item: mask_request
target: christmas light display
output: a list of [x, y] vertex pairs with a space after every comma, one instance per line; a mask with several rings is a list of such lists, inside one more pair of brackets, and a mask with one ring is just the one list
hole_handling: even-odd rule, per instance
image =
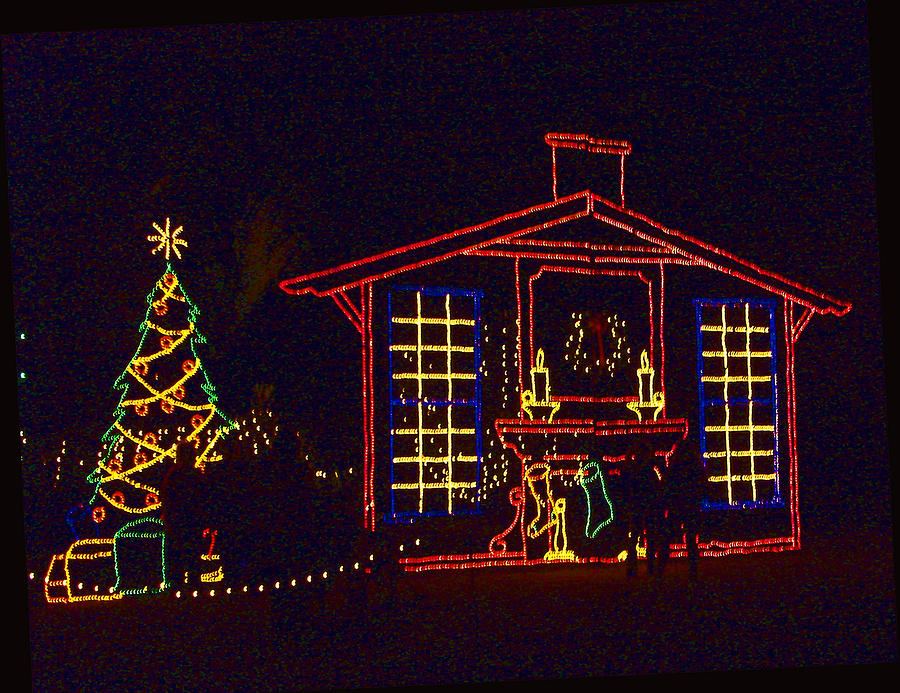
[[[208, 551], [200, 556], [201, 561], [212, 562], [217, 562], [221, 561], [221, 556], [213, 553], [215, 546], [215, 540], [219, 530], [209, 528], [203, 529], [203, 538], [209, 538], [209, 547]], [[224, 579], [224, 568], [220, 563], [214, 569], [200, 573], [200, 582], [218, 582]]]
[[636, 401], [628, 402], [626, 406], [637, 414], [638, 420], [642, 420], [645, 413], [651, 415], [653, 420], [657, 419], [664, 406], [664, 393], [654, 391], [654, 369], [650, 366], [646, 350], [641, 353], [641, 365], [636, 372], [638, 383], [638, 397]]
[[[170, 263], [147, 300], [150, 305], [142, 327], [141, 343], [125, 371], [114, 385], [123, 392], [118, 408], [119, 416], [101, 440], [106, 444], [106, 453], [88, 479], [96, 485], [96, 493], [116, 509], [129, 514], [158, 511], [160, 469], [175, 457], [175, 447], [182, 437], [170, 434], [164, 443], [160, 442], [162, 434], [150, 431], [140, 434], [146, 423], [131, 422], [130, 412], [146, 417], [151, 406], [157, 405], [162, 415], [175, 415], [173, 420], [161, 424], [166, 428], [177, 428], [179, 420], [189, 417], [190, 429], [183, 439], [194, 444], [197, 455], [196, 465], [201, 468], [211, 461], [216, 461], [215, 446], [220, 436], [235, 425], [217, 410], [215, 390], [207, 378], [194, 348], [206, 340], [195, 329], [196, 308], [184, 292]], [[167, 305], [164, 325], [152, 317], [154, 306]], [[180, 319], [187, 324], [183, 327], [173, 324]], [[158, 500], [147, 505], [148, 495]], [[192, 396], [188, 398], [185, 393], [190, 385]], [[171, 366], [172, 362], [181, 364], [175, 371]], [[203, 379], [196, 379], [196, 373], [203, 373]]]
[[546, 419], [551, 422], [553, 417], [560, 407], [560, 403], [552, 401], [550, 384], [549, 371], [544, 365], [544, 351], [539, 348], [536, 359], [536, 365], [531, 369], [532, 389], [523, 391], [521, 397], [521, 409], [532, 419], [542, 411], [546, 411]]
[[551, 545], [543, 557], [546, 561], [566, 560], [573, 561], [576, 555], [568, 549], [568, 539], [566, 531], [566, 499], [562, 497], [556, 498], [551, 489], [550, 482], [551, 470], [547, 463], [535, 463], [526, 470], [525, 479], [535, 504], [536, 515], [527, 527], [527, 535], [532, 539], [546, 532]]
[[[579, 474], [578, 481], [585, 494], [587, 507], [587, 515], [585, 529], [585, 536], [589, 538], [595, 538], [600, 531], [615, 519], [615, 513], [607, 491], [603, 473], [598, 462], [594, 461], [584, 465]], [[606, 508], [605, 513], [601, 513], [598, 495], [596, 491], [599, 482], [600, 495]], [[603, 520], [598, 519], [604, 514], [608, 514]]]
[[724, 488], [724, 500], [706, 497], [706, 507], [757, 507], [763, 505], [781, 505], [778, 468], [777, 403], [774, 327], [774, 306], [773, 302], [747, 301], [696, 300], [699, 359], [700, 410], [702, 453], [708, 481], [715, 487]]
[[[622, 367], [631, 363], [631, 349], [627, 345], [627, 340], [624, 332], [625, 320], [620, 320], [618, 313], [610, 315], [605, 311], [572, 313], [572, 329], [566, 341], [566, 348], [571, 349], [564, 357], [575, 373], [582, 372], [589, 374], [599, 371], [613, 378]], [[591, 345], [596, 345], [596, 359], [590, 356]], [[612, 349], [608, 352], [605, 346], [607, 339], [613, 342]]]
[[[186, 241], [177, 237], [182, 230], [182, 226], [170, 231], [170, 220], [166, 217], [165, 224], [165, 229], [161, 228], [155, 223], [152, 224], [153, 228], [157, 231], [156, 235], [147, 236], [147, 240], [159, 243], [152, 251], [153, 255], [160, 250], [164, 250], [167, 263], [170, 258], [170, 252], [180, 259], [181, 257], [178, 246], [187, 246]], [[162, 314], [158, 310], [158, 314]]]
[[[426, 504], [426, 490], [445, 491], [446, 514], [478, 511], [478, 496], [469, 499], [458, 491], [478, 488], [482, 453], [480, 431], [480, 378], [476, 365], [479, 360], [479, 313], [480, 293], [438, 288], [399, 288], [391, 292], [390, 354], [391, 386], [391, 470], [392, 514], [394, 518], [443, 513], [434, 500]], [[423, 334], [425, 325], [440, 328], [440, 341], [431, 341]], [[414, 297], [415, 312], [402, 301]], [[454, 317], [453, 310], [465, 312], [468, 317]], [[411, 500], [403, 491], [415, 491]], [[474, 387], [466, 387], [466, 381], [473, 381]], [[457, 340], [458, 331], [464, 336]]]
[[[115, 572], [113, 538], [79, 539], [70, 545], [65, 553], [52, 556], [44, 582], [46, 599], [50, 603], [61, 603], [94, 600], [104, 600], [121, 599], [122, 593], [116, 593], [114, 588]], [[86, 567], [95, 569], [86, 584], [92, 583], [96, 575], [107, 578], [106, 589], [100, 593], [99, 589], [92, 591], [85, 589], [85, 581], [77, 579], [81, 570]]]
[[[114, 567], [117, 581], [113, 587], [116, 594], [133, 595], [162, 591], [167, 586], [167, 577], [165, 543], [165, 535], [162, 521], [157, 518], [139, 518], [127, 523], [115, 532], [113, 543]], [[159, 560], [150, 562], [154, 565], [158, 565], [160, 570], [159, 574], [148, 573], [144, 561], [135, 562], [121, 555], [127, 553], [136, 553], [143, 556], [149, 551], [156, 554]]]
[[[404, 518], [430, 524], [441, 534], [439, 515], [458, 514], [476, 507], [496, 526], [470, 521], [477, 549], [400, 558], [404, 571], [541, 564], [561, 560], [577, 563], [618, 563], [630, 552], [647, 553], [640, 536], [624, 542], [619, 507], [629, 451], [647, 444], [655, 453], [648, 468], [665, 484], [667, 463], [692, 432], [700, 444], [707, 502], [709, 534], [697, 542], [702, 555], [713, 556], [799, 548], [795, 359], [796, 342], [814, 314], [844, 316], [851, 304], [795, 282], [661, 224], [624, 206], [624, 159], [632, 153], [629, 142], [551, 132], [544, 137], [551, 150], [553, 200], [379, 254], [280, 282], [286, 293], [330, 297], [360, 335], [363, 413], [363, 525], [367, 531], [392, 531], [378, 523]], [[562, 195], [560, 169], [566, 157], [583, 155], [619, 159], [619, 197], [611, 200], [589, 189]], [[376, 377], [387, 371], [391, 398], [377, 399]], [[681, 394], [699, 384], [700, 406], [686, 404]], [[755, 526], [750, 509], [773, 511]], [[747, 288], [748, 298], [732, 301], [736, 284]], [[372, 321], [388, 326], [386, 346]], [[469, 287], [466, 292], [437, 288], [457, 283]], [[409, 284], [385, 287], [403, 274]], [[686, 546], [675, 543], [674, 555], [684, 555]], [[510, 284], [496, 278], [505, 270]]]
[[[195, 348], [206, 341], [196, 329], [197, 309], [184, 290], [170, 262], [147, 298], [148, 308], [141, 326], [141, 339], [124, 372], [117, 379], [114, 386], [122, 391], [114, 423], [101, 438], [102, 447], [96, 466], [87, 477], [95, 490], [87, 504], [96, 536], [104, 538], [90, 541], [112, 544], [112, 553], [95, 552], [94, 559], [112, 558], [113, 594], [117, 596], [159, 591], [166, 587], [166, 539], [160, 514], [166, 501], [163, 485], [167, 470], [174, 464], [176, 447], [183, 441], [194, 446], [196, 474], [222, 458], [216, 447], [222, 436], [235, 425], [216, 407], [216, 394]], [[82, 553], [68, 553], [53, 558], [47, 583], [55, 588], [65, 581], [67, 600], [108, 598], [104, 595], [74, 595], [69, 574], [71, 561], [90, 560]], [[188, 245], [178, 237], [182, 227], [171, 230], [168, 218], [164, 229], [154, 224], [158, 234], [147, 239], [159, 243], [153, 252], [164, 250], [167, 261], [171, 252], [179, 258], [178, 246]], [[202, 539], [198, 537], [198, 557]], [[76, 543], [89, 540], [78, 537]], [[61, 601], [56, 594], [52, 601]]]

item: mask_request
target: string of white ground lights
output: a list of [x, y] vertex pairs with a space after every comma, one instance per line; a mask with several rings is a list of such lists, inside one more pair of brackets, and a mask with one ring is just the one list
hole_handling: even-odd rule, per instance
[[[154, 594], [154, 598], [161, 599], [168, 597], [178, 599], [208, 598], [225, 595], [258, 594], [268, 591], [299, 588], [345, 575], [373, 575], [371, 565], [375, 563], [378, 554], [372, 553], [359, 560], [339, 564], [337, 568], [305, 571], [287, 577], [263, 582], [245, 583], [239, 586], [217, 584], [206, 589], [170, 590]], [[86, 590], [98, 595], [95, 600], [118, 599], [110, 587], [109, 595], [99, 595], [99, 585], [94, 585]], [[396, 550], [398, 554], [405, 553], [406, 544], [399, 544]], [[33, 582], [37, 575], [32, 571], [27, 574], [27, 581]], [[50, 581], [49, 574], [43, 580], [45, 592]], [[420, 546], [421, 540], [417, 538], [412, 544]], [[85, 590], [85, 585], [82, 583], [77, 586], [79, 590]]]

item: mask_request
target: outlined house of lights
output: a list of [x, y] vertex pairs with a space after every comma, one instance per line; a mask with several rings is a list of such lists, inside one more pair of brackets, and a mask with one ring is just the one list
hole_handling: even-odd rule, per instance
[[[280, 282], [285, 293], [330, 298], [359, 334], [361, 349], [363, 476], [359, 509], [364, 530], [394, 534], [399, 539], [426, 536], [420, 556], [406, 553], [400, 561], [406, 571], [562, 562], [615, 562], [621, 559], [624, 533], [615, 511], [621, 491], [615, 469], [639, 440], [648, 443], [662, 466], [679, 445], [695, 450], [704, 495], [699, 545], [702, 556], [800, 548], [795, 353], [798, 339], [814, 314], [844, 316], [851, 304], [811, 289], [659, 223], [625, 206], [624, 169], [630, 143], [551, 132], [552, 200], [383, 253]], [[616, 190], [607, 198], [602, 178], [572, 174], [575, 169], [612, 163]]]

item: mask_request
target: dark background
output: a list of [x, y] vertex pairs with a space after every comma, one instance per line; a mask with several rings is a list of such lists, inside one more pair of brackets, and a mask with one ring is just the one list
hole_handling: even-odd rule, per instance
[[19, 428], [38, 455], [55, 455], [66, 437], [89, 449], [112, 422], [118, 395], [111, 387], [135, 350], [147, 295], [165, 265], [146, 240], [153, 222], [183, 225], [189, 246], [175, 264], [186, 290], [202, 311], [198, 328], [209, 340], [205, 361], [225, 412], [236, 417], [249, 410], [254, 383], [276, 382], [276, 407], [306, 415], [312, 429], [329, 416], [317, 398], [332, 387], [358, 387], [358, 350], [344, 318], [330, 302], [286, 295], [276, 282], [481, 221], [551, 199], [550, 152], [541, 137], [552, 130], [626, 139], [634, 146], [626, 165], [625, 193], [628, 207], [761, 266], [854, 304], [847, 317], [815, 316], [798, 343], [798, 427], [801, 500], [805, 536], [820, 543], [875, 530], [879, 559], [891, 558], [890, 502], [868, 16], [865, 2], [701, 2], [366, 17], [314, 18], [190, 26], [30, 25], [3, 37], [3, 78]]

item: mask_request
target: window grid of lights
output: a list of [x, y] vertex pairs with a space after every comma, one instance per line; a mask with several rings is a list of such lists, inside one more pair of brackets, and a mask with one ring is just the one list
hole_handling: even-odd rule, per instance
[[419, 516], [463, 514], [479, 512], [478, 487], [482, 460], [481, 415], [480, 338], [480, 314], [481, 292], [446, 288], [396, 287], [389, 293], [389, 366], [391, 381], [391, 517], [413, 519]]
[[777, 410], [774, 313], [776, 305], [771, 301], [719, 300], [696, 300], [695, 304], [697, 324], [699, 389], [702, 454], [708, 482], [704, 508], [744, 508], [782, 506], [778, 468]]

